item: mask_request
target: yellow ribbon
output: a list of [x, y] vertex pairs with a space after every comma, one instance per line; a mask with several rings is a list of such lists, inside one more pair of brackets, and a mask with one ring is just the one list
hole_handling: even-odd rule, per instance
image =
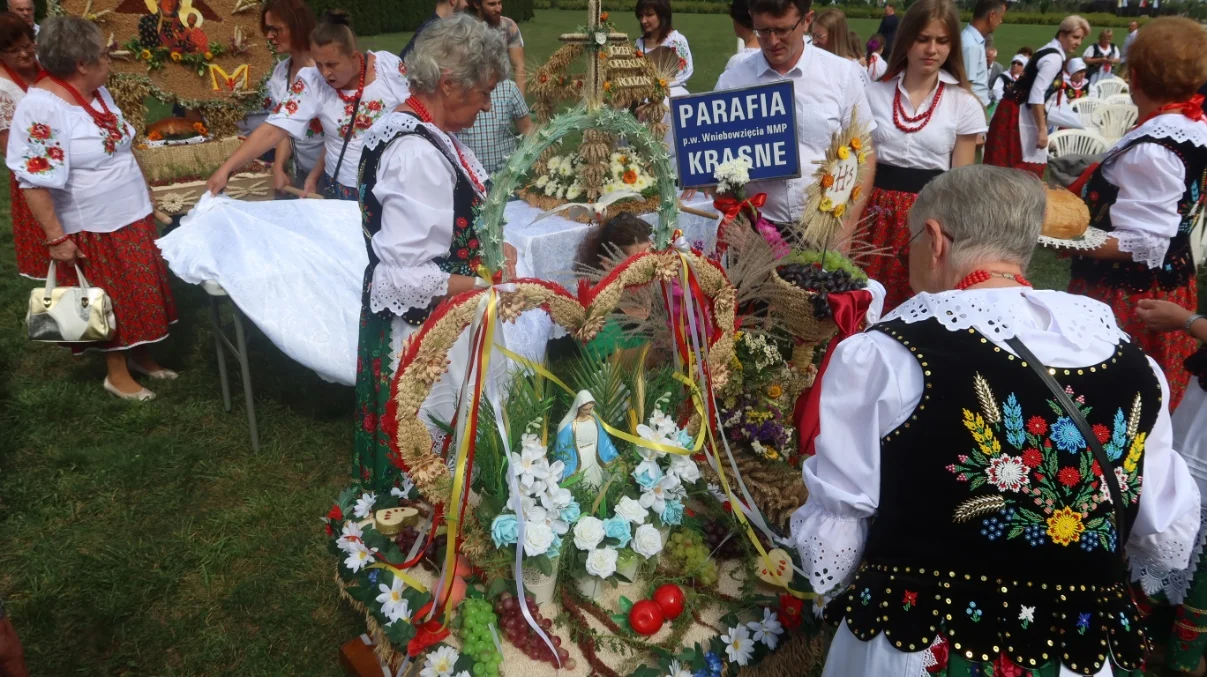
[[369, 569], [383, 569], [388, 571], [400, 579], [408, 586], [423, 594], [427, 594], [427, 588], [423, 584], [400, 569], [390, 564], [383, 562], [378, 562], [366, 567]]

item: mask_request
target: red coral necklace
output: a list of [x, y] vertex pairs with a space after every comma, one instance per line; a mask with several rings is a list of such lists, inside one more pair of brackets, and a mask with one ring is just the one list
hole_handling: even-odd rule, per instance
[[365, 85], [366, 67], [365, 56], [362, 54], [358, 54], [359, 64], [359, 81], [355, 95], [347, 95], [337, 88], [336, 91], [337, 95], [347, 104], [354, 104], [362, 97]]
[[[23, 92], [27, 92], [29, 85], [18, 73], [0, 61], [0, 65], [11, 80], [20, 87]], [[44, 74], [39, 67], [38, 75], [35, 77], [34, 82], [38, 82]]]
[[994, 271], [975, 270], [954, 286], [955, 290], [964, 290], [987, 281], [994, 277], [998, 277], [1015, 281], [1017, 284], [1029, 287], [1033, 285], [1024, 277], [1018, 274], [1000, 272]]
[[[915, 116], [910, 116], [906, 113], [902, 103], [901, 87], [896, 87], [893, 104], [893, 121], [895, 126], [904, 133], [915, 133], [925, 128], [933, 116], [942, 98], [946, 84], [940, 81], [931, 105], [927, 110]], [[921, 123], [913, 128], [904, 123]]]
[[75, 87], [55, 76], [49, 76], [51, 80], [69, 92], [77, 104], [83, 108], [101, 130], [108, 132], [108, 138], [115, 142], [121, 139], [123, 135], [120, 129], [117, 116], [109, 110], [102, 96], [97, 92], [93, 92], [93, 98], [99, 102], [100, 106], [99, 111], [92, 107]]
[[[471, 168], [459, 146], [454, 141], [453, 146], [457, 153], [459, 160], [467, 175], [477, 191], [481, 194], [485, 195], [486, 191], [484, 186], [477, 178], [475, 173]], [[433, 119], [429, 112], [419, 99], [412, 94], [404, 103], [407, 107], [411, 108], [419, 119], [425, 123], [434, 124]]]

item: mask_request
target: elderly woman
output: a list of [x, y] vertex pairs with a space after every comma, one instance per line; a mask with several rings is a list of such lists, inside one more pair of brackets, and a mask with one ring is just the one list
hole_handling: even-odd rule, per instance
[[[16, 14], [4, 13], [0, 15], [0, 145], [7, 146], [10, 125], [18, 103], [23, 99], [28, 89], [39, 77], [41, 70], [37, 62], [34, 29]], [[45, 278], [50, 261], [43, 239], [43, 232], [37, 221], [30, 212], [14, 174], [10, 174], [10, 206], [17, 271], [20, 275], [39, 280]]]
[[[454, 134], [472, 126], [478, 114], [489, 110], [491, 92], [500, 79], [507, 77], [509, 62], [502, 36], [484, 23], [460, 14], [434, 22], [420, 35], [405, 62], [413, 93], [367, 135], [361, 174], [361, 193], [369, 260], [364, 279], [358, 353], [357, 410], [364, 424], [356, 428], [356, 461], [359, 476], [379, 490], [387, 490], [397, 482], [398, 470], [389, 460], [387, 438], [380, 426], [404, 339], [415, 331], [442, 300], [479, 286], [480, 242], [475, 226], [475, 211], [485, 196], [488, 176], [471, 151]], [[467, 332], [452, 351], [450, 371], [435, 385], [420, 414], [424, 420], [450, 421], [470, 350]]]
[[[1145, 659], [1145, 636], [1127, 589], [1128, 563], [1166, 572], [1186, 566], [1199, 525], [1199, 491], [1172, 444], [1167, 385], [1159, 367], [1129, 340], [1106, 305], [1062, 292], [1033, 290], [1024, 276], [1045, 216], [1046, 191], [1038, 179], [1018, 171], [973, 164], [946, 172], [924, 187], [910, 212], [909, 272], [916, 295], [873, 327], [840, 343], [820, 384], [820, 432], [803, 472], [810, 498], [792, 519], [793, 536], [815, 591], [837, 595], [826, 609], [827, 620], [839, 625], [823, 674], [827, 676], [979, 675], [984, 663], [996, 674], [1111, 674], [1113, 666], [1138, 670]], [[1088, 450], [1081, 428], [1097, 438]]]
[[1074, 15], [1065, 18], [1060, 24], [1055, 38], [1029, 58], [1021, 76], [1017, 79], [1013, 88], [999, 103], [991, 120], [986, 140], [984, 164], [1021, 169], [1034, 173], [1042, 179], [1046, 170], [1048, 149], [1048, 126], [1045, 107], [1046, 100], [1062, 86], [1062, 75], [1067, 55], [1077, 49], [1089, 32], [1091, 27], [1084, 18]]
[[115, 337], [107, 343], [86, 347], [104, 352], [107, 370], [104, 388], [121, 399], [143, 401], [155, 396], [131, 377], [131, 370], [154, 379], [175, 379], [177, 374], [161, 367], [151, 358], [146, 345], [167, 338], [169, 325], [177, 320], [175, 303], [169, 287], [167, 269], [154, 242], [156, 235], [149, 189], [130, 147], [135, 133], [103, 85], [111, 68], [103, 36], [95, 24], [80, 17], [53, 17], [42, 26], [37, 57], [48, 75], [31, 88], [17, 107], [10, 130], [7, 151], [7, 166], [16, 176], [33, 216], [40, 223], [50, 258], [59, 263], [56, 273], [59, 285], [78, 285], [74, 266], [79, 266], [90, 284], [103, 288], [111, 298], [117, 326]]
[[1182, 363], [1198, 346], [1189, 334], [1165, 334], [1149, 330], [1134, 314], [1135, 307], [1143, 299], [1164, 299], [1193, 312], [1198, 306], [1195, 268], [1191, 252], [1190, 232], [1201, 207], [1207, 161], [1207, 126], [1198, 103], [1191, 100], [1207, 77], [1207, 31], [1195, 22], [1177, 18], [1161, 18], [1146, 25], [1129, 48], [1131, 95], [1139, 110], [1139, 123], [1118, 142], [1090, 175], [1081, 193], [1091, 212], [1092, 225], [1108, 232], [1111, 238], [1100, 249], [1079, 252], [1073, 263], [1069, 290], [1101, 301], [1112, 307], [1120, 325], [1159, 363], [1170, 382], [1170, 408], [1178, 405], [1190, 378]]
[[305, 179], [303, 190], [308, 193], [318, 192], [320, 181], [325, 180], [324, 194], [328, 197], [349, 200], [357, 200], [356, 178], [366, 136], [370, 127], [409, 96], [408, 85], [398, 56], [384, 51], [359, 53], [348, 15], [340, 9], [328, 12], [309, 37], [314, 67], [302, 68], [291, 82], [288, 96], [274, 107], [274, 112], [209, 179], [208, 188], [214, 195], [221, 191], [234, 171], [278, 145], [288, 137], [301, 141], [314, 133], [313, 121], [317, 120], [322, 130], [325, 150]]

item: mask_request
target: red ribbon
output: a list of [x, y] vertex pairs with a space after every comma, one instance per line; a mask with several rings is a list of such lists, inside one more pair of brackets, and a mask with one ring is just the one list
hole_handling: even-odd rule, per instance
[[809, 391], [798, 398], [794, 413], [799, 432], [798, 447], [801, 454], [811, 457], [815, 452], [814, 446], [816, 437], [820, 432], [820, 402], [822, 377], [837, 346], [842, 340], [858, 332], [873, 299], [871, 292], [863, 290], [828, 294], [828, 300], [838, 332], [829, 344], [812, 386]]
[[1186, 101], [1166, 104], [1158, 108], [1137, 122], [1135, 127], [1138, 127], [1154, 117], [1164, 114], [1179, 113], [1193, 121], [1202, 121], [1206, 118], [1202, 107], [1204, 102], [1204, 96], [1200, 94], [1196, 94]]
[[741, 201], [731, 197], [719, 197], [714, 200], [714, 208], [722, 212], [722, 217], [718, 233], [718, 242], [717, 246], [718, 252], [722, 252], [726, 249], [724, 233], [725, 227], [729, 224], [746, 208], [750, 208], [752, 212], [752, 223], [758, 220], [758, 211], [765, 203], [768, 196], [764, 193], [759, 193], [749, 198]]

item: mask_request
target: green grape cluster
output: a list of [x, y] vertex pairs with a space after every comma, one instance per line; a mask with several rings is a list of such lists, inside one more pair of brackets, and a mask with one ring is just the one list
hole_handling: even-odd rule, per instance
[[711, 551], [702, 541], [700, 534], [692, 531], [680, 530], [671, 536], [669, 550], [673, 569], [693, 578], [699, 583], [705, 586], [714, 586], [719, 578], [715, 561], [710, 558]]
[[470, 671], [473, 677], [498, 677], [502, 656], [493, 638], [491, 627], [499, 628], [498, 620], [490, 602], [482, 599], [469, 598], [462, 603], [460, 610], [462, 621], [462, 653], [471, 657], [475, 663]]

